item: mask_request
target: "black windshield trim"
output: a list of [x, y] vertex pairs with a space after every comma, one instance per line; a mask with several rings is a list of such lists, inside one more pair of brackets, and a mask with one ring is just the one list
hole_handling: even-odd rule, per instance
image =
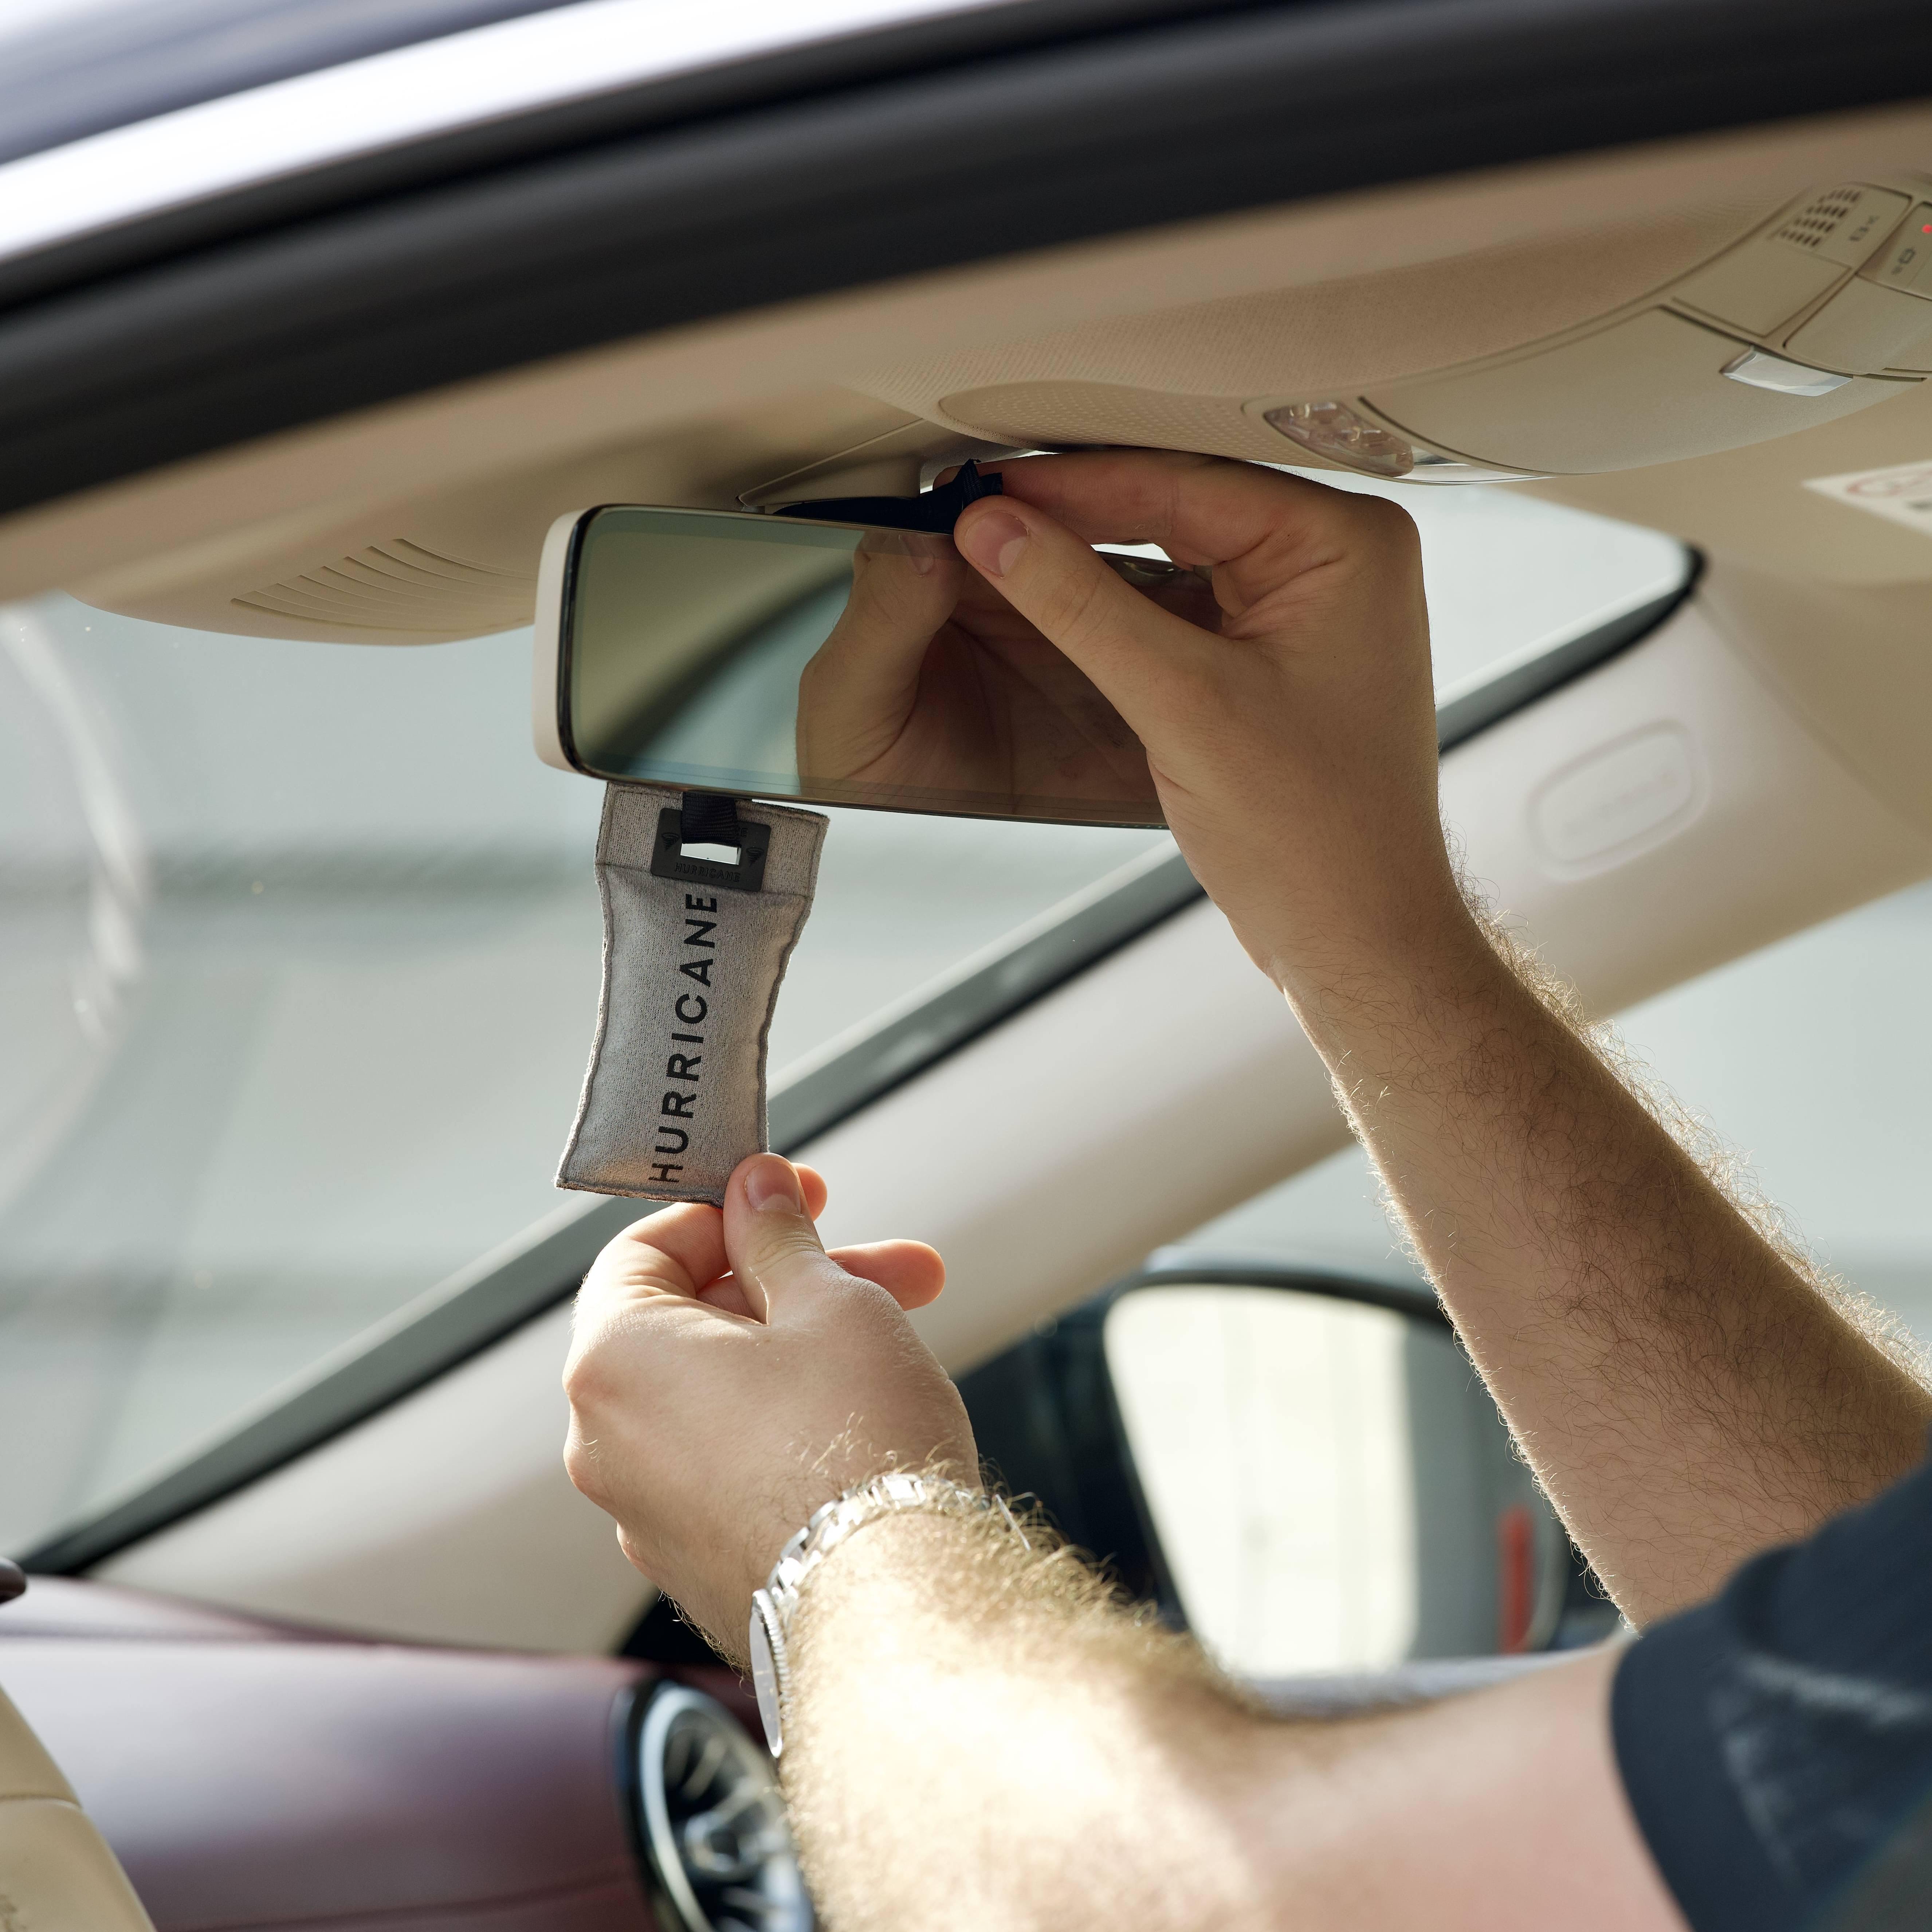
[[[19, 1558], [39, 1574], [75, 1574], [214, 1503], [367, 1420], [567, 1300], [603, 1244], [650, 1209], [631, 1199], [601, 1199], [562, 1225], [482, 1260], [404, 1309], [280, 1398], [272, 1399], [220, 1438], [117, 1502], [44, 1540]], [[1137, 862], [962, 968], [922, 999], [884, 1016], [846, 1048], [774, 1090], [769, 1105], [772, 1144], [793, 1154], [1200, 901], [1205, 896], [1178, 854]], [[1683, 586], [1546, 653], [1540, 683], [1516, 670], [1497, 682], [1492, 714], [1466, 730], [1448, 721], [1482, 716], [1485, 688], [1441, 714], [1440, 736], [1456, 744], [1606, 662], [1659, 628], [1690, 596], [1700, 561], [1688, 551]]]

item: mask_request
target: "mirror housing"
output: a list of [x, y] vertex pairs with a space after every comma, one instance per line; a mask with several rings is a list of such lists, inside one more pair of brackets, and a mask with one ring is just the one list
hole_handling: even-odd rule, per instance
[[[610, 505], [558, 518], [548, 532], [539, 566], [532, 688], [533, 737], [545, 763], [594, 777], [746, 797], [960, 816], [1157, 828], [1164, 822], [1143, 747], [1098, 688], [958, 556], [949, 532], [965, 503], [998, 490], [968, 466], [951, 484], [914, 498], [834, 498], [767, 512]], [[1143, 594], [1198, 609], [1213, 594], [1202, 577], [1156, 555], [1101, 549], [1102, 558]]]

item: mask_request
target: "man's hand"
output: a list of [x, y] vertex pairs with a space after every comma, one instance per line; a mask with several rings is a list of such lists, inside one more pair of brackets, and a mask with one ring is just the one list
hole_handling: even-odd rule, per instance
[[615, 1518], [624, 1552], [732, 1656], [742, 1654], [751, 1600], [785, 1540], [818, 1504], [885, 1467], [944, 1464], [964, 1480], [977, 1480], [975, 1445], [958, 1394], [904, 1317], [940, 1292], [944, 1267], [931, 1247], [904, 1240], [825, 1252], [812, 1225], [826, 1192], [815, 1172], [763, 1154], [742, 1162], [730, 1182], [725, 1207], [674, 1205], [634, 1224], [608, 1244], [583, 1285], [565, 1381], [572, 1410], [566, 1463], [576, 1486]]
[[[1087, 675], [941, 540], [883, 532], [868, 536], [854, 554], [853, 588], [839, 623], [800, 676], [796, 745], [799, 772], [807, 782], [891, 785], [935, 801], [962, 794], [1004, 800], [1021, 811], [1029, 803], [1078, 802], [1122, 812], [1154, 806], [1154, 793], [1140, 741]], [[1180, 575], [1147, 593], [1172, 608], [1212, 608], [1199, 579]]]
[[[1419, 545], [1413, 523], [1398, 507], [1234, 461], [1146, 452], [1120, 452], [1019, 460], [1000, 466], [1005, 494], [969, 506], [955, 529], [956, 544], [1010, 602], [1088, 674], [1141, 738], [1166, 817], [1192, 868], [1258, 964], [1280, 984], [1305, 990], [1357, 970], [1365, 956], [1398, 960], [1414, 950], [1480, 946], [1445, 849], [1438, 817], [1435, 718]], [[1100, 542], [1155, 543], [1178, 563], [1208, 568], [1213, 596], [1180, 608], [1139, 595], [1090, 548]]]

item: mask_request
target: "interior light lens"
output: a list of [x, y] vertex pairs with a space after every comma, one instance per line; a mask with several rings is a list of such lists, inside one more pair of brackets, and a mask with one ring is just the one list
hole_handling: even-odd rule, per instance
[[1263, 412], [1263, 419], [1298, 445], [1328, 460], [1372, 476], [1393, 479], [1408, 475], [1416, 466], [1415, 452], [1408, 443], [1388, 429], [1367, 419], [1338, 400], [1288, 404]]

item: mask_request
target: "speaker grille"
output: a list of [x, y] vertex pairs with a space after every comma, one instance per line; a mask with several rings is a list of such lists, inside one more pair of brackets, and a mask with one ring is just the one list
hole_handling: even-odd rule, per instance
[[239, 609], [328, 625], [390, 631], [477, 634], [512, 628], [532, 622], [536, 579], [446, 556], [399, 537], [232, 600]]
[[1772, 238], [1813, 250], [1820, 250], [1832, 240], [1859, 206], [1866, 190], [1855, 184], [1839, 187], [1819, 196], [1789, 218], [1774, 232]]

